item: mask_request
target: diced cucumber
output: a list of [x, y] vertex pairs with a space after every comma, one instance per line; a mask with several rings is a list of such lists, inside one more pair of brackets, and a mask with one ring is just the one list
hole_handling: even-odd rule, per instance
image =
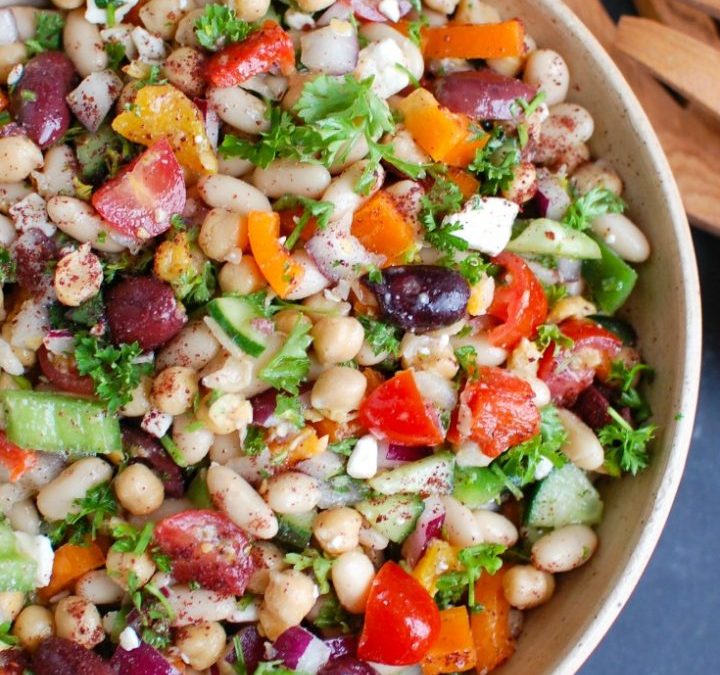
[[309, 544], [312, 534], [312, 524], [316, 514], [315, 509], [306, 513], [294, 514], [286, 514], [278, 515], [278, 521], [279, 529], [275, 539], [288, 546], [301, 550], [305, 549]]
[[0, 557], [15, 554], [16, 549], [14, 533], [8, 525], [0, 521]]
[[9, 591], [31, 591], [36, 588], [37, 562], [31, 557], [24, 554], [18, 550], [16, 537], [14, 532], [6, 523], [0, 522], [0, 592]]
[[424, 503], [418, 494], [394, 494], [393, 495], [378, 497], [355, 504], [356, 510], [361, 513], [376, 530], [395, 543], [402, 543], [414, 529], [417, 520], [424, 510]]
[[598, 307], [605, 313], [612, 314], [618, 310], [627, 300], [633, 289], [637, 280], [637, 272], [626, 263], [606, 244], [599, 237], [595, 236], [595, 240], [603, 256], [600, 260], [588, 260], [583, 263], [582, 274]]
[[497, 473], [489, 467], [464, 467], [456, 466], [454, 478], [454, 487], [453, 496], [472, 509], [477, 509], [498, 498], [506, 488], [506, 483], [501, 473]]
[[634, 346], [637, 342], [637, 335], [631, 324], [625, 320], [619, 317], [615, 317], [598, 314], [595, 314], [588, 317], [606, 329], [613, 333], [623, 341], [623, 343], [629, 346]]
[[547, 528], [557, 528], [572, 524], [594, 525], [601, 521], [603, 509], [603, 504], [598, 493], [584, 472], [569, 462], [561, 467], [555, 469], [539, 483], [528, 501], [525, 517], [526, 524], [532, 527]]
[[600, 247], [590, 236], [547, 218], [542, 218], [531, 221], [520, 234], [509, 242], [507, 250], [518, 253], [558, 256], [581, 259], [599, 259], [601, 255]]
[[52, 452], [66, 452], [82, 454], [106, 454], [122, 451], [120, 428], [118, 419], [109, 413], [102, 405], [86, 399], [57, 393], [19, 390], [7, 390], [1, 394], [5, 414], [7, 438], [21, 448]]
[[404, 464], [396, 468], [380, 473], [368, 481], [370, 486], [377, 492], [384, 495], [391, 495], [401, 493], [418, 493], [425, 496], [451, 494], [453, 490], [453, 477], [455, 461], [454, 455], [449, 452], [441, 452], [417, 461]]
[[264, 337], [259, 331], [252, 327], [252, 321], [261, 317], [256, 308], [242, 297], [222, 297], [211, 300], [206, 306], [209, 316], [215, 320], [221, 328], [238, 347], [253, 357], [259, 356], [264, 350]]
[[194, 506], [201, 509], [213, 508], [213, 502], [208, 489], [206, 481], [207, 469], [200, 469], [189, 484], [185, 497], [189, 499]]

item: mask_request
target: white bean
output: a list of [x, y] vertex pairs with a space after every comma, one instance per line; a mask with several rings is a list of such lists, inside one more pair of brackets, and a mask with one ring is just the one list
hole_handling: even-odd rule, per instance
[[327, 552], [333, 555], [338, 555], [354, 549], [359, 545], [359, 533], [362, 526], [362, 518], [358, 512], [348, 507], [340, 507], [327, 510], [320, 513], [313, 520], [313, 534], [322, 548]]
[[502, 19], [497, 9], [487, 3], [476, 0], [460, 0], [454, 20], [463, 24], [476, 24], [499, 23]]
[[43, 155], [39, 147], [27, 136], [19, 135], [0, 138], [0, 183], [14, 183], [25, 180], [33, 170], [43, 166]]
[[536, 86], [546, 94], [545, 102], [549, 107], [563, 102], [567, 96], [570, 80], [570, 74], [567, 64], [561, 55], [551, 49], [540, 49], [531, 53], [527, 60], [523, 79], [526, 83]]
[[193, 3], [186, 0], [149, 0], [139, 11], [139, 15], [142, 22], [146, 29], [150, 32], [160, 36], [165, 40], [172, 40], [176, 29], [176, 24], [183, 14]]
[[25, 596], [24, 592], [18, 591], [4, 591], [0, 593], [0, 624], [12, 622], [21, 611], [25, 601]]
[[360, 161], [350, 167], [331, 181], [320, 199], [332, 203], [334, 207], [330, 220], [334, 222], [341, 220], [345, 217], [353, 214], [359, 207], [363, 203], [382, 186], [385, 174], [384, 169], [379, 165], [376, 171], [376, 180], [368, 194], [364, 195], [359, 194], [355, 191], [355, 187], [363, 174], [367, 165], [366, 161]]
[[197, 186], [200, 195], [207, 204], [212, 207], [223, 208], [230, 211], [246, 214], [252, 211], [271, 211], [272, 207], [267, 197], [255, 187], [237, 178], [219, 174], [202, 177]]
[[39, 515], [34, 503], [31, 499], [24, 499], [14, 503], [7, 514], [9, 522], [14, 530], [20, 531], [32, 535], [36, 535], [40, 533], [40, 527], [41, 523]]
[[89, 203], [71, 196], [54, 196], [47, 201], [47, 209], [49, 217], [64, 233], [81, 242], [90, 243], [93, 248], [106, 252], [121, 252], [125, 247], [110, 236], [110, 228]]
[[218, 159], [218, 172], [221, 174], [237, 178], [245, 175], [249, 173], [254, 169], [254, 165], [248, 160], [237, 157], [228, 157], [220, 156]]
[[489, 366], [498, 366], [504, 363], [507, 358], [508, 354], [507, 350], [494, 346], [484, 334], [459, 337], [455, 336], [450, 338], [454, 350], [464, 346], [471, 346], [475, 349], [476, 355], [476, 361], [478, 365]]
[[24, 62], [27, 58], [27, 50], [24, 42], [15, 42], [8, 44], [0, 44], [0, 81], [5, 83], [10, 73], [16, 65]]
[[88, 21], [85, 17], [84, 9], [79, 8], [67, 13], [63, 36], [63, 42], [66, 54], [70, 59], [81, 77], [85, 78], [91, 73], [103, 70], [107, 67], [108, 59], [98, 26]]
[[289, 471], [275, 475], [268, 480], [266, 499], [268, 504], [276, 513], [287, 514], [305, 513], [312, 510], [319, 503], [321, 496], [318, 481], [310, 476], [297, 471]]
[[576, 568], [587, 562], [596, 550], [598, 542], [597, 534], [589, 527], [582, 525], [569, 525], [555, 530], [543, 536], [535, 542], [532, 548], [531, 555], [533, 566], [550, 573], [565, 572]]
[[17, 233], [11, 219], [4, 215], [0, 214], [0, 246], [8, 248], [17, 237]]
[[424, 60], [421, 52], [418, 46], [398, 31], [384, 23], [376, 22], [363, 23], [358, 33], [363, 37], [373, 43], [378, 43], [389, 39], [396, 43], [403, 55], [405, 61], [405, 65], [412, 76], [418, 80], [422, 78], [425, 68]]
[[369, 557], [360, 550], [352, 550], [342, 554], [333, 564], [331, 574], [333, 585], [341, 605], [348, 611], [355, 614], [360, 614], [364, 612], [371, 585], [375, 575], [375, 569]]
[[478, 526], [482, 543], [500, 544], [509, 548], [515, 545], [518, 540], [518, 531], [514, 524], [507, 518], [501, 514], [493, 511], [481, 509], [474, 511], [475, 520]]
[[594, 471], [603, 465], [605, 458], [603, 448], [593, 430], [571, 411], [558, 407], [557, 412], [561, 422], [567, 434], [567, 439], [562, 448], [563, 453], [578, 467], [587, 471]]
[[207, 484], [209, 492], [216, 506], [222, 511], [236, 524], [246, 530], [252, 535], [262, 539], [272, 539], [278, 532], [278, 521], [272, 510], [251, 485], [235, 472], [229, 468], [218, 465], [213, 465], [208, 469], [207, 478]]
[[591, 114], [584, 107], [571, 103], [561, 103], [551, 108], [549, 117], [542, 124], [540, 141], [544, 144], [550, 144], [558, 148], [563, 148], [576, 146], [586, 142], [591, 138], [594, 131], [594, 121]]
[[623, 182], [620, 176], [608, 162], [604, 160], [598, 160], [593, 162], [589, 162], [579, 167], [572, 175], [572, 182], [578, 192], [584, 195], [596, 187], [602, 187], [619, 196], [623, 193]]
[[554, 593], [555, 585], [554, 577], [549, 573], [536, 569], [531, 565], [516, 565], [508, 570], [503, 577], [502, 581], [505, 598], [512, 606], [522, 610], [534, 608], [549, 601]]
[[69, 596], [59, 601], [55, 611], [55, 623], [57, 636], [62, 638], [69, 639], [87, 649], [91, 649], [102, 641], [105, 636], [102, 626], [100, 615], [95, 605], [78, 596]]
[[12, 634], [20, 640], [20, 645], [25, 649], [31, 652], [35, 650], [41, 641], [54, 635], [55, 631], [55, 622], [53, 614], [48, 608], [38, 605], [30, 605], [25, 607], [15, 620], [12, 630]]
[[98, 457], [86, 457], [70, 465], [57, 477], [42, 488], [37, 495], [37, 506], [41, 514], [48, 520], [52, 521], [65, 519], [67, 515], [78, 512], [80, 508], [74, 501], [85, 496], [88, 490], [104, 482], [109, 481], [112, 476], [112, 468], [108, 463]]
[[202, 16], [204, 12], [204, 8], [199, 8], [188, 12], [178, 22], [174, 38], [177, 43], [182, 46], [195, 47], [200, 47], [195, 31], [195, 24], [198, 18]]
[[256, 135], [269, 130], [270, 122], [267, 116], [268, 105], [259, 98], [241, 88], [233, 86], [234, 87], [214, 88], [208, 92], [208, 99], [222, 121], [244, 133]]
[[257, 167], [251, 177], [252, 183], [267, 196], [271, 198], [277, 198], [287, 194], [311, 198], [319, 198], [330, 184], [331, 178], [329, 171], [323, 166], [316, 164], [299, 162], [287, 159], [276, 159], [267, 168]]
[[197, 421], [192, 415], [184, 414], [174, 418], [172, 430], [172, 437], [180, 456], [180, 460], [183, 466], [189, 466], [202, 460], [208, 453], [214, 438], [214, 434], [203, 426], [194, 426]]
[[482, 542], [481, 537], [482, 533], [479, 525], [472, 511], [466, 506], [452, 496], [441, 496], [440, 498], [445, 508], [445, 526], [447, 533], [447, 538], [449, 543], [455, 546], [465, 547], [475, 545]]
[[235, 611], [236, 605], [235, 599], [231, 596], [204, 589], [191, 590], [186, 586], [176, 585], [167, 588], [167, 601], [174, 611], [175, 617], [172, 621], [172, 626], [179, 627], [200, 623], [206, 621], [224, 621]]
[[297, 3], [298, 7], [304, 12], [309, 13], [314, 13], [325, 9], [334, 3], [334, 0], [298, 0]]
[[285, 296], [285, 300], [295, 301], [307, 298], [316, 294], [328, 287], [331, 282], [322, 274], [314, 261], [304, 249], [298, 248], [292, 252], [291, 256], [294, 262], [300, 265], [303, 269], [303, 275], [299, 283], [290, 291]]
[[201, 321], [190, 322], [183, 330], [161, 349], [156, 359], [156, 369], [160, 370], [172, 366], [181, 366], [199, 370], [205, 367], [220, 351], [220, 345], [206, 325]]
[[256, 561], [255, 570], [249, 579], [247, 589], [252, 593], [263, 595], [270, 580], [270, 573], [274, 570], [279, 571], [286, 568], [284, 560], [284, 551], [274, 544], [266, 541], [260, 541], [253, 544], [253, 551]]
[[58, 194], [69, 195], [75, 195], [74, 179], [77, 173], [77, 163], [73, 150], [67, 145], [56, 145], [47, 150], [44, 159], [44, 166], [42, 171], [32, 171], [31, 176], [35, 182], [38, 192], [43, 198], [48, 199]]
[[267, 13], [270, 6], [270, 0], [234, 0], [234, 5], [238, 18], [250, 22], [259, 20]]
[[96, 605], [113, 604], [121, 601], [125, 591], [109, 576], [105, 570], [95, 570], [85, 573], [76, 583], [75, 590], [76, 594], [87, 601]]
[[172, 52], [167, 58], [163, 66], [164, 73], [170, 83], [174, 85], [189, 97], [201, 96], [205, 87], [205, 81], [203, 75], [203, 69], [205, 62], [205, 57], [197, 50], [191, 47], [182, 46]]
[[650, 252], [650, 245], [644, 233], [625, 215], [617, 213], [611, 213], [595, 219], [592, 223], [592, 230], [611, 248], [624, 260], [635, 263], [641, 263], [648, 259]]
[[23, 199], [31, 194], [31, 190], [24, 182], [0, 182], [0, 212], [8, 214], [10, 208]]

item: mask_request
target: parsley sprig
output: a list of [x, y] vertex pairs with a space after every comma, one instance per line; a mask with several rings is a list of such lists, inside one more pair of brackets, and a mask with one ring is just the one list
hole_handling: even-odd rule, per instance
[[468, 168], [472, 171], [477, 173], [481, 181], [480, 194], [487, 196], [493, 196], [507, 188], [513, 178], [515, 169], [521, 161], [521, 154], [518, 139], [506, 135], [502, 128], [497, 125], [493, 131], [489, 140], [484, 147], [477, 150], [475, 158]]
[[328, 579], [334, 561], [326, 557], [315, 549], [308, 548], [301, 553], [287, 553], [284, 558], [285, 563], [292, 566], [294, 570], [302, 571], [307, 569], [312, 570], [313, 574], [317, 583], [320, 594], [328, 593], [330, 590]]
[[625, 420], [615, 408], [609, 406], [608, 413], [612, 421], [598, 431], [598, 438], [605, 451], [605, 465], [612, 475], [619, 475], [621, 470], [635, 475], [648, 466], [649, 460], [648, 445], [655, 435], [657, 428], [654, 424], [645, 425], [635, 429]]
[[9, 250], [3, 247], [0, 247], [0, 284], [15, 282], [16, 277], [16, 262]]
[[324, 229], [328, 224], [334, 209], [334, 204], [330, 202], [320, 201], [305, 197], [293, 195], [286, 195], [278, 200], [274, 206], [275, 210], [280, 211], [297, 207], [302, 209], [301, 215], [297, 218], [295, 227], [285, 242], [285, 249], [292, 250], [296, 244], [302, 232], [311, 219], [315, 219], [318, 229]]
[[291, 396], [281, 393], [276, 396], [276, 405], [274, 415], [279, 418], [284, 420], [299, 429], [303, 427], [305, 423], [302, 407], [300, 400], [297, 396]]
[[655, 371], [648, 365], [641, 362], [629, 367], [623, 360], [619, 359], [612, 362], [608, 383], [618, 387], [618, 393], [617, 402], [619, 406], [630, 408], [633, 412], [634, 420], [642, 422], [649, 418], [652, 412], [645, 397], [636, 386], [645, 374], [651, 378]]
[[573, 194], [573, 200], [562, 219], [562, 223], [571, 228], [581, 231], [587, 230], [595, 219], [610, 213], [622, 213], [626, 207], [624, 201], [614, 193], [603, 187], [599, 186], [592, 189], [583, 195]]
[[276, 389], [285, 391], [297, 396], [299, 392], [299, 385], [306, 378], [310, 368], [310, 363], [307, 351], [313, 339], [308, 335], [311, 324], [305, 321], [297, 321], [281, 349], [259, 372], [259, 378], [270, 384]]
[[234, 9], [221, 4], [211, 4], [205, 6], [203, 13], [195, 22], [195, 34], [198, 41], [201, 46], [211, 51], [217, 51], [229, 44], [242, 41], [257, 27], [251, 23], [238, 18]]
[[395, 357], [399, 354], [400, 348], [400, 340], [401, 332], [397, 327], [365, 315], [359, 315], [357, 318], [361, 324], [365, 332], [365, 340], [370, 347], [374, 355], [388, 354], [390, 356]]
[[86, 543], [88, 539], [94, 540], [98, 531], [109, 517], [117, 515], [119, 508], [109, 483], [105, 482], [88, 490], [84, 497], [74, 500], [74, 504], [78, 507], [76, 511], [67, 515], [64, 520], [54, 522], [47, 533], [53, 544], [57, 546], [67, 538], [69, 542], [78, 545]]
[[65, 22], [64, 18], [61, 14], [45, 12], [39, 12], [37, 15], [37, 20], [35, 36], [25, 42], [29, 58], [46, 51], [56, 51], [62, 49], [62, 33]]
[[465, 251], [468, 247], [467, 242], [454, 233], [461, 227], [456, 223], [442, 224], [444, 216], [458, 211], [463, 203], [463, 195], [458, 185], [438, 173], [431, 188], [420, 200], [420, 212], [419, 219], [425, 230], [425, 239], [433, 246], [439, 250], [451, 254], [457, 251]]
[[542, 324], [537, 327], [537, 335], [535, 342], [539, 350], [543, 352], [552, 344], [556, 345], [560, 348], [571, 348], [575, 341], [563, 334], [557, 324], [548, 323], [550, 324]]

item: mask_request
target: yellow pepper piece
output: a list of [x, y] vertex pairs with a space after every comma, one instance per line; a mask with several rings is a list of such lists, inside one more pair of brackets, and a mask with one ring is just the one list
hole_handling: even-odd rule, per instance
[[157, 247], [154, 258], [153, 269], [156, 276], [162, 280], [171, 283], [177, 281], [186, 270], [190, 269], [193, 265], [189, 242], [186, 233], [182, 232], [172, 238], [164, 241]]
[[412, 575], [428, 592], [433, 597], [437, 591], [437, 579], [446, 572], [459, 570], [461, 566], [457, 558], [457, 552], [455, 548], [443, 540], [433, 539], [429, 544], [424, 554], [413, 569]]
[[201, 112], [187, 96], [173, 86], [169, 85], [146, 86], [139, 90], [132, 108], [119, 114], [112, 122], [112, 128], [117, 132], [131, 141], [148, 146], [162, 138], [167, 138], [179, 162], [189, 170], [202, 174], [216, 173], [218, 169], [217, 157], [209, 141]]

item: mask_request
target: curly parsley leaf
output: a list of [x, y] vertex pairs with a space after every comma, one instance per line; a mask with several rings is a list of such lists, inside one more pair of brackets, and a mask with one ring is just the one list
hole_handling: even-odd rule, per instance
[[553, 284], [544, 286], [544, 289], [549, 307], [552, 308], [562, 299], [568, 296], [569, 292], [567, 286], [563, 284]]
[[233, 9], [221, 4], [211, 4], [205, 6], [203, 14], [195, 22], [195, 34], [199, 44], [210, 51], [217, 51], [229, 44], [242, 41], [256, 28], [255, 24], [239, 19]]
[[330, 443], [328, 446], [328, 450], [337, 454], [345, 456], [350, 456], [359, 439], [354, 437]]
[[571, 348], [575, 341], [563, 334], [557, 324], [543, 324], [537, 327], [537, 335], [535, 342], [539, 350], [543, 352], [552, 344], [556, 345], [560, 348]]
[[443, 224], [443, 218], [447, 215], [458, 211], [462, 206], [464, 198], [458, 185], [438, 174], [431, 188], [420, 200], [420, 212], [419, 219], [425, 230], [425, 238], [433, 247], [450, 254], [459, 251], [467, 251], [468, 245], [465, 240], [454, 234], [462, 226], [458, 223], [452, 223]]
[[301, 553], [287, 553], [284, 558], [285, 563], [292, 566], [294, 570], [301, 571], [308, 569], [312, 570], [314, 576], [317, 583], [320, 594], [324, 594], [330, 592], [330, 587], [328, 579], [334, 560], [326, 557], [315, 549], [308, 548]]
[[297, 396], [291, 396], [280, 393], [276, 398], [276, 405], [274, 413], [275, 417], [282, 419], [299, 429], [303, 427], [305, 423], [302, 407], [300, 400]]
[[126, 48], [121, 42], [106, 42], [104, 46], [105, 51], [108, 57], [108, 69], [115, 70], [119, 70], [121, 63], [126, 59]]
[[320, 201], [305, 197], [293, 195], [285, 195], [278, 200], [273, 207], [278, 211], [300, 207], [302, 212], [296, 219], [296, 225], [284, 243], [286, 249], [292, 250], [296, 244], [302, 232], [312, 218], [314, 219], [318, 229], [324, 229], [328, 224], [334, 209], [334, 204], [330, 202]]
[[467, 374], [471, 374], [475, 372], [477, 359], [477, 350], [471, 345], [466, 345], [460, 347], [455, 350], [455, 356], [462, 371]]
[[621, 198], [611, 191], [601, 186], [597, 186], [586, 193], [582, 195], [573, 194], [573, 200], [563, 217], [561, 222], [567, 226], [580, 231], [587, 230], [596, 218], [612, 213], [622, 213], [625, 209], [625, 203]]
[[479, 175], [481, 182], [480, 194], [487, 196], [494, 196], [509, 186], [513, 178], [515, 169], [521, 161], [521, 154], [518, 140], [505, 135], [503, 129], [499, 126], [494, 128], [490, 139], [483, 148], [477, 149], [475, 158], [468, 168]]
[[98, 530], [109, 517], [118, 514], [119, 508], [109, 483], [105, 482], [88, 490], [85, 496], [74, 500], [74, 504], [78, 507], [77, 511], [67, 515], [63, 521], [54, 521], [47, 534], [55, 547], [68, 537], [69, 542], [78, 545], [85, 543], [88, 538], [94, 540]]
[[65, 21], [61, 14], [45, 12], [39, 12], [37, 15], [37, 20], [35, 36], [31, 39], [27, 40], [25, 44], [29, 57], [39, 54], [46, 51], [59, 51], [62, 47], [62, 33]]
[[635, 475], [648, 466], [649, 462], [648, 444], [654, 438], [657, 428], [654, 424], [645, 425], [635, 429], [612, 407], [608, 407], [608, 413], [612, 421], [598, 431], [598, 438], [605, 451], [605, 464], [611, 474], [618, 475], [620, 471], [628, 472]]
[[96, 395], [107, 404], [108, 409], [113, 413], [132, 399], [132, 393], [140, 383], [143, 376], [151, 374], [153, 369], [152, 363], [138, 360], [142, 353], [140, 346], [137, 342], [130, 344], [125, 343], [115, 346], [106, 343], [96, 337], [87, 334], [76, 336], [74, 354], [78, 372], [82, 375], [89, 375], [94, 382]]
[[401, 332], [397, 327], [365, 315], [358, 315], [357, 319], [361, 324], [365, 332], [365, 340], [370, 347], [374, 355], [378, 356], [382, 354], [387, 354], [394, 357], [398, 355], [400, 350], [400, 340]]
[[249, 425], [247, 428], [246, 434], [242, 444], [243, 453], [248, 456], [256, 456], [261, 454], [267, 446], [265, 439], [265, 433], [262, 427], [255, 425]]
[[330, 593], [324, 599], [322, 605], [316, 617], [311, 621], [314, 626], [319, 629], [331, 628], [332, 629], [339, 629], [344, 633], [348, 633], [352, 630], [350, 625], [354, 618], [343, 609], [334, 593]]
[[193, 306], [205, 304], [214, 296], [217, 285], [217, 274], [214, 265], [209, 261], [205, 261], [200, 272], [191, 267], [185, 270], [180, 276], [172, 285], [179, 299], [187, 305]]
[[644, 421], [650, 417], [652, 413], [649, 403], [643, 394], [638, 390], [637, 386], [645, 375], [652, 379], [654, 372], [653, 368], [642, 362], [629, 367], [623, 360], [612, 361], [608, 383], [619, 388], [617, 400], [618, 406], [630, 408], [633, 412], [633, 416], [636, 421]]
[[299, 384], [306, 378], [310, 368], [310, 363], [307, 351], [313, 339], [308, 334], [311, 326], [309, 322], [297, 321], [281, 350], [259, 371], [259, 378], [272, 385], [275, 389], [282, 390], [297, 396], [299, 392]]
[[16, 262], [9, 250], [3, 247], [0, 247], [0, 285], [14, 282], [16, 278]]

